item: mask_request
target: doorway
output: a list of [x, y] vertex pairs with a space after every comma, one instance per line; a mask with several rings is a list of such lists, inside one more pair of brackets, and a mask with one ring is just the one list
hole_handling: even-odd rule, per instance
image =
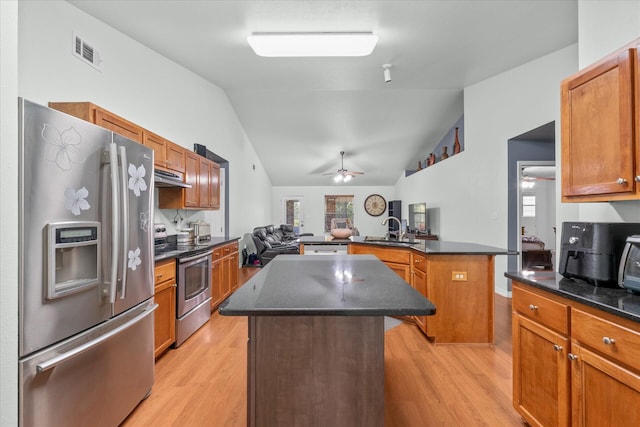
[[555, 178], [556, 174], [555, 161], [518, 161], [519, 178], [518, 193], [518, 224], [516, 228], [520, 230], [521, 236], [518, 240], [518, 251], [521, 255], [518, 259], [518, 270], [538, 271], [547, 270], [552, 271], [556, 263], [556, 259], [555, 190]]
[[[508, 152], [508, 240], [508, 249], [512, 252], [517, 252], [517, 255], [508, 255], [507, 267], [509, 271], [520, 271], [522, 267], [521, 253], [522, 249], [522, 229], [520, 212], [522, 208], [521, 191], [521, 169], [517, 163], [522, 162], [530, 162], [529, 166], [551, 162], [555, 164], [555, 122], [551, 122], [508, 140], [507, 148]], [[554, 195], [544, 195], [545, 200], [552, 196], [554, 203], [551, 207], [548, 202], [544, 208], [544, 213], [549, 225], [544, 226], [540, 225], [540, 229], [536, 228], [535, 234], [544, 228], [545, 237], [550, 229], [552, 234], [555, 226], [555, 185], [550, 185]], [[552, 238], [546, 236], [544, 242], [546, 249], [555, 248], [556, 241]], [[509, 280], [508, 290], [510, 295], [511, 285]], [[529, 230], [534, 232], [530, 225]], [[527, 229], [525, 224], [525, 234]]]
[[282, 224], [289, 224], [293, 225], [294, 231], [297, 235], [303, 234], [304, 232], [303, 208], [304, 204], [303, 200], [303, 196], [282, 196], [281, 212]]

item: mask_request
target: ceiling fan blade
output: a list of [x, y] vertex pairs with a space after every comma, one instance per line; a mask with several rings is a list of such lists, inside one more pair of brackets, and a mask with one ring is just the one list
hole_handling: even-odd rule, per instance
[[346, 174], [351, 175], [363, 175], [364, 173], [365, 172], [351, 171], [347, 171]]

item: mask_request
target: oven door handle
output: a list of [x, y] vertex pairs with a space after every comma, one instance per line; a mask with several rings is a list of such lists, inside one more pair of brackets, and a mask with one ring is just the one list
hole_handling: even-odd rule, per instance
[[210, 250], [212, 251], [209, 251], [192, 256], [187, 258], [183, 258], [179, 260], [181, 264], [184, 263], [208, 256], [212, 254], [214, 250]]

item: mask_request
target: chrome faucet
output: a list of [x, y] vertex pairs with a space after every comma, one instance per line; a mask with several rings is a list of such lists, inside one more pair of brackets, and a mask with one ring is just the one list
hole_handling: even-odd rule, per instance
[[[402, 229], [402, 225], [401, 221], [397, 218], [393, 216], [389, 216], [382, 221], [381, 225], [386, 225], [387, 223], [390, 219], [395, 220], [398, 224], [398, 235], [397, 240], [402, 240], [404, 236], [404, 233]], [[389, 233], [386, 234], [389, 235]]]

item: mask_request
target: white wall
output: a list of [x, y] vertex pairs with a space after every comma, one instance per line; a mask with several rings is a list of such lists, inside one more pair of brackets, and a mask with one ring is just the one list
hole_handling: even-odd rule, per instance
[[[561, 80], [577, 70], [577, 46], [573, 45], [466, 88], [464, 92], [465, 150], [461, 153], [433, 166], [398, 181], [397, 186], [397, 195], [405, 204], [424, 201], [428, 207], [440, 207], [440, 227], [439, 232], [441, 240], [473, 242], [503, 248], [507, 248], [507, 209], [508, 205], [507, 186], [507, 140], [553, 120], [559, 121], [560, 111], [559, 89]], [[507, 279], [503, 276], [507, 262], [506, 256], [497, 256], [495, 268], [496, 291], [507, 295]]]
[[634, 0], [580, 0], [578, 9], [579, 29], [578, 35], [579, 45], [579, 69], [584, 68], [640, 36], [640, 1]]
[[[271, 214], [271, 223], [277, 225], [281, 223], [281, 201], [283, 196], [304, 196], [304, 231], [319, 235], [324, 235], [324, 195], [354, 195], [354, 223], [361, 235], [383, 236], [387, 230], [386, 226], [381, 225], [381, 221], [389, 215], [387, 211], [379, 217], [373, 217], [367, 214], [364, 209], [364, 202], [367, 196], [374, 194], [379, 194], [384, 197], [386, 201], [396, 200], [394, 187], [388, 186], [378, 187], [348, 186], [333, 185], [329, 186], [292, 187], [276, 186], [272, 187]], [[403, 206], [403, 217], [406, 218], [406, 210]], [[267, 224], [255, 224], [257, 226]]]
[[[224, 91], [221, 89], [65, 2], [35, 1], [23, 1], [19, 8], [19, 68], [20, 72], [19, 95], [42, 104], [52, 101], [90, 101], [106, 109], [191, 150], [194, 143], [204, 144], [212, 151], [230, 161], [230, 223], [228, 229], [230, 235], [239, 237], [249, 224], [266, 221], [270, 214], [270, 182]], [[73, 31], [98, 49], [104, 61], [102, 71], [97, 71], [72, 55], [72, 35]], [[221, 222], [213, 216], [223, 215], [220, 211], [196, 214], [183, 212], [183, 217]], [[176, 211], [159, 211], [155, 221], [172, 221]]]
[[0, 426], [17, 426], [18, 390], [17, 358], [18, 350], [18, 267], [18, 233], [17, 229], [18, 219], [17, 205], [18, 201], [18, 147], [17, 140], [18, 52], [18, 4], [14, 1], [0, 1], [0, 234], [1, 238], [0, 253]]
[[[640, 1], [588, 1], [580, 0], [579, 5], [579, 59], [580, 69], [587, 66], [635, 39], [640, 37]], [[626, 202], [602, 203], [583, 203], [578, 205], [580, 221], [592, 221], [615, 222], [619, 221], [636, 222], [640, 221], [640, 201], [628, 201]]]

